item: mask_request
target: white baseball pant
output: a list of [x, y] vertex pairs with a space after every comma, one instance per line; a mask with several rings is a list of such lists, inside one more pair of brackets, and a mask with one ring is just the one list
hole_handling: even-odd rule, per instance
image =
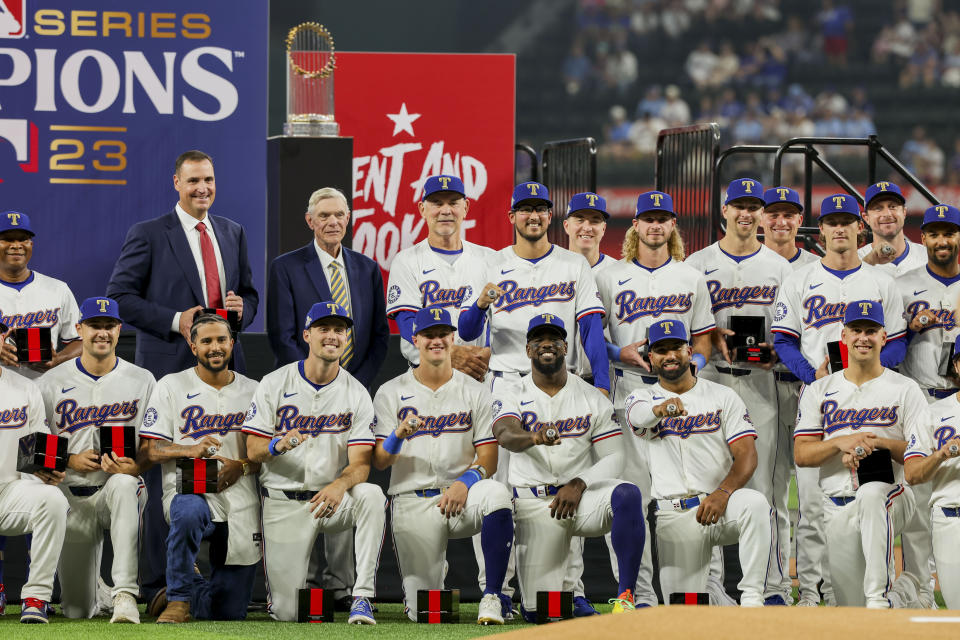
[[21, 591], [21, 598], [35, 598], [49, 603], [52, 595], [54, 575], [63, 544], [69, 505], [63, 494], [58, 488], [33, 479], [18, 479], [0, 486], [0, 535], [14, 536], [32, 533], [31, 555], [29, 576]]

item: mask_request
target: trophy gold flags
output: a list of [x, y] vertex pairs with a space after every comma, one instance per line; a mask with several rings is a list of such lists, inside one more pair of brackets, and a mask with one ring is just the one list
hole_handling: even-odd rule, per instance
[[305, 22], [290, 29], [286, 39], [287, 85], [287, 120], [284, 126], [284, 135], [306, 137], [337, 136], [340, 130], [334, 116], [334, 72], [336, 60], [334, 42], [330, 32], [321, 24], [314, 22]]

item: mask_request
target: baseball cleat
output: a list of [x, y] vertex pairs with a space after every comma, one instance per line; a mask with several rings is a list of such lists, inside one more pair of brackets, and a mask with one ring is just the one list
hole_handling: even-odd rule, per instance
[[501, 603], [501, 614], [504, 620], [513, 620], [515, 616], [519, 615], [519, 611], [514, 606], [511, 598], [501, 592], [498, 596]]
[[106, 584], [102, 578], [98, 576], [96, 590], [97, 613], [94, 615], [110, 615], [113, 611], [113, 599], [111, 589]]
[[365, 597], [354, 597], [348, 620], [348, 624], [361, 624], [374, 625], [376, 624], [369, 599]]
[[764, 606], [786, 606], [786, 602], [782, 595], [776, 595], [768, 597], [764, 601]]
[[502, 607], [500, 600], [497, 594], [489, 593], [483, 596], [479, 604], [477, 623], [481, 625], [500, 625], [504, 624], [504, 619], [501, 611]]
[[820, 603], [812, 599], [806, 598], [800, 598], [795, 606], [800, 607], [819, 607]]
[[44, 624], [48, 623], [47, 604], [45, 601], [33, 598], [23, 598], [20, 622], [27, 624]]
[[136, 601], [131, 594], [124, 592], [120, 592], [113, 598], [113, 614], [109, 623], [125, 623], [140, 624], [139, 612]]
[[595, 615], [599, 615], [599, 612], [595, 609], [590, 601], [585, 596], [577, 596], [573, 598], [573, 603], [574, 607], [573, 612], [574, 617], [585, 617]]
[[608, 601], [613, 607], [610, 613], [617, 614], [635, 610], [634, 602], [631, 590], [628, 589], [615, 598]]

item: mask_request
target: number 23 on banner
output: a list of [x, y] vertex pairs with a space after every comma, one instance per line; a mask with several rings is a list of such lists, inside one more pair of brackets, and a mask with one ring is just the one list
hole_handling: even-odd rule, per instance
[[[53, 138], [50, 143], [50, 152], [49, 169], [51, 171], [50, 184], [59, 184], [126, 185], [126, 180], [119, 175], [127, 166], [126, 143], [116, 139], [104, 139], [127, 131], [126, 127], [50, 125], [51, 132], [64, 132], [75, 137]], [[83, 172], [89, 175], [92, 171], [99, 177], [66, 177]]]

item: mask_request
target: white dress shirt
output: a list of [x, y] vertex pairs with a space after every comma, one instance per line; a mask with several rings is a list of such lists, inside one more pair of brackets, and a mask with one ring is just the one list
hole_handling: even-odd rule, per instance
[[[225, 300], [226, 292], [225, 273], [219, 244], [216, 238], [213, 226], [208, 219], [208, 215], [204, 214], [203, 218], [198, 220], [189, 214], [177, 202], [175, 210], [182, 226], [198, 272], [203, 296], [203, 306], [206, 307], [209, 299], [207, 289], [204, 266], [200, 242], [200, 234], [196, 227], [199, 222], [203, 222], [206, 227], [206, 231], [212, 242], [216, 258], [221, 294], [221, 298]], [[172, 332], [179, 333], [179, 324], [181, 312], [176, 312], [171, 327]]]
[[337, 258], [332, 257], [328, 252], [321, 248], [318, 242], [314, 238], [314, 246], [322, 266], [325, 277], [332, 296], [332, 291], [330, 265], [335, 263], [340, 271], [346, 292], [347, 300], [349, 307], [348, 311], [351, 317], [353, 317], [352, 308], [352, 303], [350, 295], [350, 287], [347, 272], [343, 258], [344, 253], [341, 245]]

